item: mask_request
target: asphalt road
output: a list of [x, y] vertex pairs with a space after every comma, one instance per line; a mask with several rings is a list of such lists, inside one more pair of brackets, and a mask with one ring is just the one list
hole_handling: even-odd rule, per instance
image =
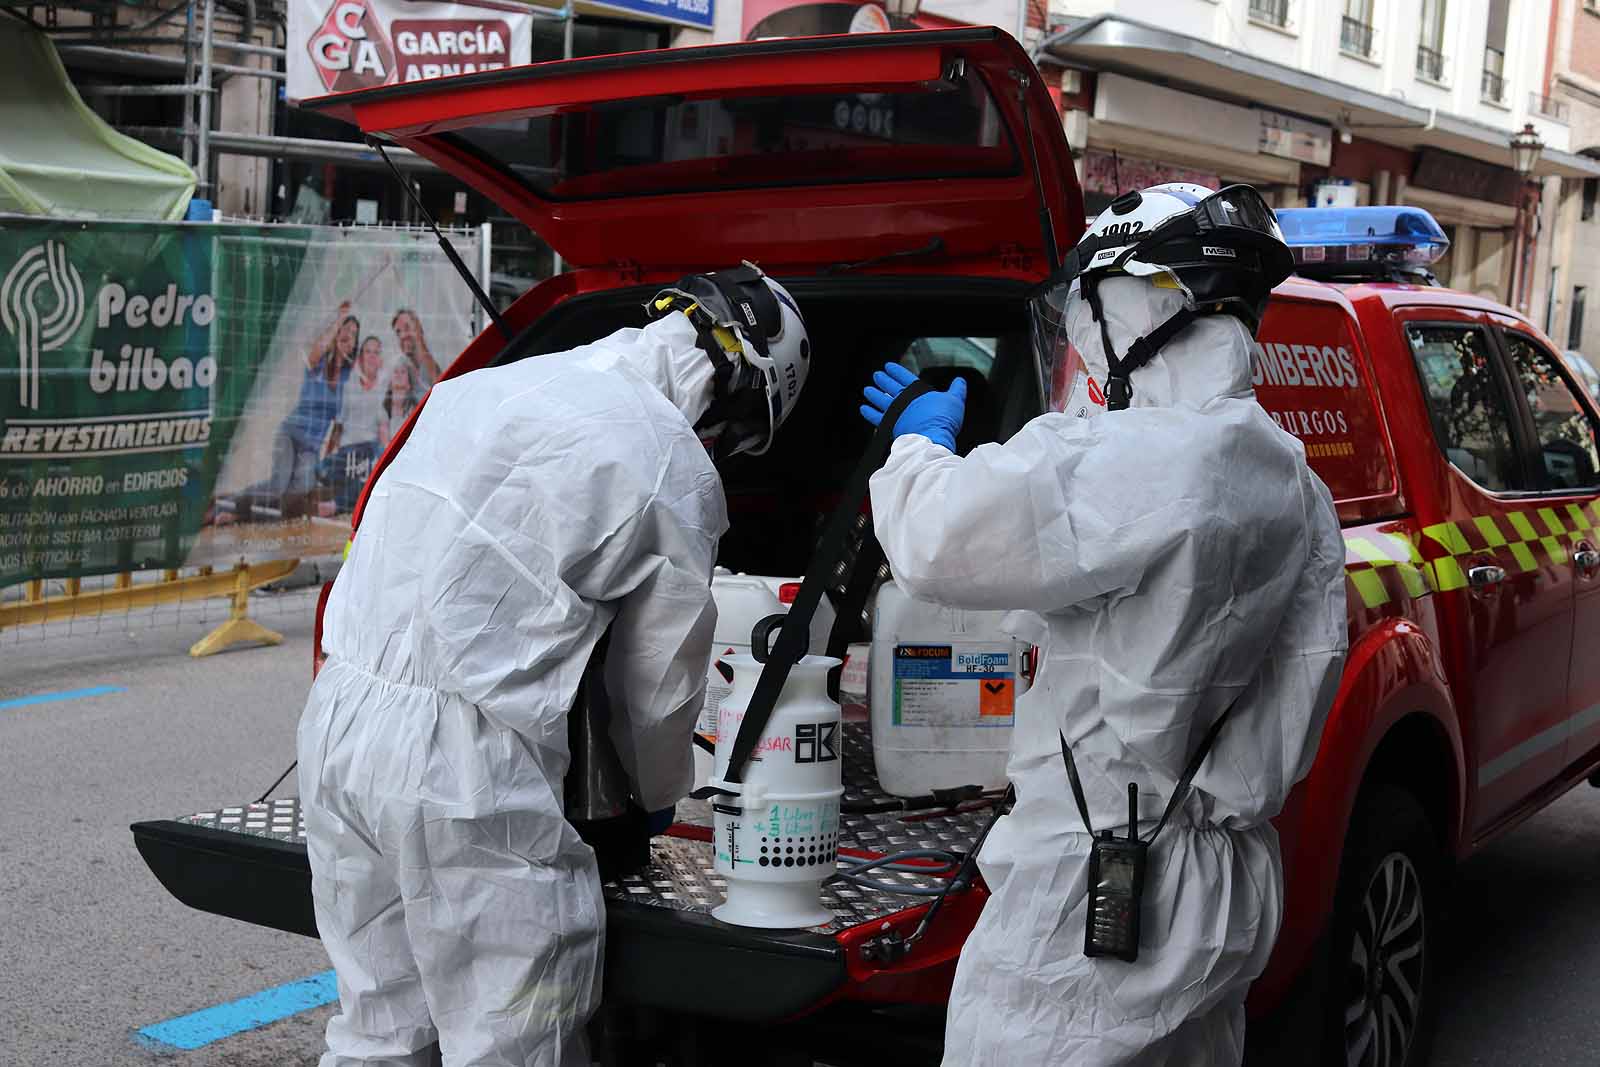
[[[0, 1062], [8, 1066], [178, 1063], [188, 1067], [300, 1067], [315, 1064], [330, 1007], [318, 1007], [187, 1050], [149, 1046], [140, 1029], [322, 974], [330, 967], [318, 943], [194, 912], [173, 901], [148, 872], [132, 844], [127, 824], [254, 798], [292, 758], [294, 726], [308, 685], [312, 598], [303, 592], [256, 603], [255, 615], [287, 638], [280, 647], [243, 649], [196, 662], [185, 651], [210, 625], [133, 620], [94, 632], [45, 640], [0, 632]], [[1600, 896], [1600, 791], [1583, 786], [1491, 847], [1459, 870], [1434, 1063], [1443, 1067], [1514, 1064], [1592, 1065], [1600, 1061]], [[10, 700], [104, 686], [121, 691], [21, 706]]]
[[[313, 1010], [188, 1051], [145, 1048], [135, 1037], [139, 1029], [327, 971], [330, 965], [318, 942], [192, 911], [171, 899], [144, 866], [127, 827], [133, 821], [191, 813], [222, 803], [254, 799], [293, 759], [295, 724], [308, 687], [313, 601], [308, 591], [256, 599], [255, 617], [286, 636], [281, 647], [241, 649], [197, 661], [186, 650], [214, 624], [154, 619], [107, 620], [99, 631], [42, 640], [26, 629], [0, 634], [0, 971], [0, 1063], [21, 1067], [113, 1065], [170, 1062], [203, 1067], [307, 1067], [316, 1063], [330, 1007]], [[104, 686], [122, 691], [7, 708], [10, 699]]]
[[1539, 1067], [1593, 1067], [1600, 1058], [1600, 906], [1600, 790], [1584, 784], [1458, 867], [1450, 919], [1451, 943], [1444, 964], [1448, 971], [1440, 1000], [1440, 1023], [1433, 1062], [1440, 1067], [1535, 1065]]

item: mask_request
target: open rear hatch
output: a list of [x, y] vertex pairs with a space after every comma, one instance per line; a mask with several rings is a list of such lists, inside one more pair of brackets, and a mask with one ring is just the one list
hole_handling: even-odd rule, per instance
[[412, 149], [492, 198], [578, 267], [635, 266], [646, 271], [684, 272], [758, 259], [770, 273], [807, 273], [835, 264], [887, 259], [896, 271], [1043, 277], [1048, 271], [1044, 218], [1056, 248], [1066, 248], [1082, 229], [1082, 204], [1059, 116], [1032, 63], [1015, 40], [996, 28], [789, 39], [659, 51], [541, 64], [319, 98], [305, 104], [353, 122], [369, 135]]

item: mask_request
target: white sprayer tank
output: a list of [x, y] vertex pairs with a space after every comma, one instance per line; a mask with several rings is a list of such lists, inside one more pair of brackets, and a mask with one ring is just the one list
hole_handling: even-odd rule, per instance
[[[718, 611], [711, 662], [708, 669], [706, 694], [695, 731], [709, 741], [716, 741], [719, 709], [732, 687], [732, 669], [724, 662], [729, 655], [749, 655], [752, 629], [759, 622], [770, 615], [787, 613], [800, 584], [800, 579], [743, 574], [717, 567], [712, 579], [712, 595]], [[824, 650], [835, 616], [830, 603], [824, 596], [813, 617], [810, 629], [810, 651], [821, 654]], [[696, 790], [708, 783], [712, 770], [712, 755], [696, 745], [694, 751]]]
[[[818, 926], [833, 918], [820, 902], [820, 883], [835, 873], [842, 788], [839, 705], [827, 694], [827, 675], [841, 660], [808, 655], [794, 665], [746, 769], [739, 797], [720, 796], [713, 798], [715, 871], [727, 882], [726, 902], [712, 911], [715, 918], [735, 925], [780, 929]], [[712, 784], [720, 784], [737, 734], [763, 666], [749, 654], [722, 658], [733, 670], [732, 690], [722, 702]]]
[[890, 580], [877, 592], [872, 625], [870, 716], [874, 757], [879, 784], [888, 794], [904, 797], [926, 795], [930, 790], [975, 785], [994, 790], [1004, 786], [1014, 718], [1015, 697], [1027, 686], [1022, 667], [1027, 644], [1004, 633], [1000, 624], [1006, 612], [950, 609], [914, 600]]

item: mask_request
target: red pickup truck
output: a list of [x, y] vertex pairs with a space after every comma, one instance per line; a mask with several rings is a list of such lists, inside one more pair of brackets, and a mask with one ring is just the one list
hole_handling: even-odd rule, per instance
[[[818, 523], [867, 440], [852, 399], [873, 366], [911, 351], [934, 385], [965, 375], [971, 399], [959, 448], [1007, 437], [1041, 409], [1028, 349], [1025, 297], [1082, 230], [1083, 208], [1057, 113], [1026, 54], [1000, 30], [980, 29], [772, 41], [543, 64], [326, 98], [326, 110], [422, 155], [504, 204], [575, 267], [533, 288], [505, 312], [515, 338], [487, 330], [456, 361], [446, 376], [569, 347], [639, 320], [648, 293], [685, 272], [757, 258], [804, 306], [817, 355], [807, 393], [769, 455], [736, 461], [724, 472], [733, 522], [718, 563], [759, 575], [804, 573]], [[1471, 296], [1399, 280], [1291, 280], [1275, 292], [1261, 332], [1256, 386], [1261, 403], [1296, 436], [1337, 499], [1346, 539], [1351, 656], [1314, 768], [1280, 817], [1290, 900], [1276, 955], [1253, 997], [1257, 1014], [1274, 1008], [1297, 980], [1315, 988], [1322, 1036], [1299, 1034], [1301, 1055], [1319, 1043], [1331, 1064], [1422, 1064], [1449, 866], [1583, 780], [1600, 762], [1599, 477], [1594, 406], [1540, 332], [1511, 310]], [[650, 1048], [663, 1063], [711, 1062], [691, 1049], [702, 1028], [753, 1025], [736, 1061], [761, 1064], [797, 1047], [836, 1063], [937, 1058], [940, 1013], [958, 949], [986, 895], [980, 886], [952, 901], [912, 954], [889, 961], [871, 950], [875, 937], [912, 928], [924, 909], [914, 898], [831, 889], [832, 924], [809, 931], [750, 931], [717, 924], [706, 831], [681, 807], [686, 822], [655, 842], [651, 867], [608, 885], [607, 1005], [650, 1021]], [[175, 897], [198, 908], [313, 937], [308, 870], [294, 800], [265, 800], [132, 827], [140, 852]], [[968, 847], [983, 819], [982, 803], [905, 813], [875, 789], [868, 747], [856, 736], [847, 757], [846, 846], [868, 855], [920, 843]]]

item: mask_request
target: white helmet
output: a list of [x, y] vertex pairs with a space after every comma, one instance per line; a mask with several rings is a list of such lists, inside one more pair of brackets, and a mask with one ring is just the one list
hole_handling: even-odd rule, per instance
[[697, 329], [700, 346], [715, 364], [712, 403], [695, 428], [706, 438], [715, 438], [714, 455], [718, 460], [742, 453], [760, 455], [769, 449], [777, 429], [793, 410], [809, 371], [810, 346], [802, 316], [788, 291], [747, 261], [742, 266], [708, 274], [689, 275], [656, 295], [648, 306], [652, 317], [681, 310]]
[[1268, 293], [1293, 270], [1292, 258], [1272, 208], [1248, 185], [1231, 185], [1217, 192], [1192, 183], [1168, 183], [1120, 195], [1094, 220], [1073, 251], [1063, 272], [1082, 279], [1109, 271], [1144, 277], [1163, 275], [1184, 293], [1190, 307], [1202, 312], [1219, 311], [1238, 316], [1253, 332], [1258, 326]]
[[[1226, 314], [1238, 317], [1252, 334], [1257, 330], [1271, 289], [1288, 277], [1294, 264], [1273, 211], [1252, 187], [1236, 184], [1217, 191], [1189, 183], [1170, 183], [1120, 195], [1095, 219], [1061, 269], [1031, 301], [1036, 359], [1044, 395], [1055, 405], [1071, 395], [1076, 376], [1072, 348], [1065, 329], [1066, 302], [1076, 293], [1087, 301], [1100, 328], [1107, 372], [1103, 393], [1108, 411], [1127, 408], [1133, 394], [1130, 376], [1201, 315]], [[1114, 351], [1098, 291], [1102, 278], [1117, 273], [1159, 280], [1182, 292], [1185, 306], [1135, 342], [1120, 356]]]

